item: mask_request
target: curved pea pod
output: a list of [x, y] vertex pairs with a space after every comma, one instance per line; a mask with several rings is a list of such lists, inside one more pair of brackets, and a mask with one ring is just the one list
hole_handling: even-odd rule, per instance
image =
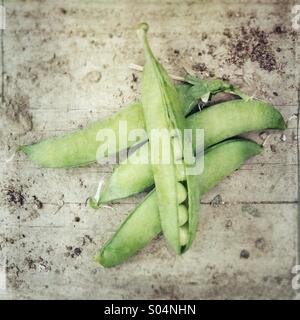
[[[119, 142], [119, 125], [120, 121], [126, 121], [129, 133], [133, 129], [145, 129], [144, 117], [141, 103], [136, 103], [122, 108], [119, 112], [112, 116], [100, 121], [95, 122], [84, 129], [72, 132], [63, 136], [54, 138], [47, 139], [41, 142], [30, 145], [21, 146], [19, 149], [25, 153], [31, 161], [43, 167], [60, 168], [65, 168], [81, 166], [96, 162], [97, 149], [103, 144], [96, 140], [97, 133], [101, 130], [106, 129], [112, 130], [116, 136], [116, 152], [120, 152], [126, 148]], [[199, 100], [203, 95], [203, 87], [207, 88], [209, 80], [194, 79], [192, 83], [187, 83], [176, 86], [182, 105], [183, 111], [186, 115], [191, 112]], [[215, 91], [210, 93], [212, 94], [224, 90], [224, 86], [221, 81], [218, 88], [213, 87]], [[127, 148], [131, 147], [136, 143], [127, 139]], [[148, 139], [145, 133], [144, 140], [141, 136], [141, 142]], [[112, 155], [115, 153], [108, 150], [107, 155]], [[198, 86], [194, 91], [189, 91], [194, 86]]]
[[[204, 147], [206, 148], [219, 142], [234, 136], [251, 131], [259, 131], [269, 129], [285, 129], [286, 125], [282, 116], [272, 105], [256, 100], [247, 101], [239, 100], [234, 100], [215, 105], [207, 108], [187, 118], [187, 127], [191, 129], [204, 128]], [[150, 165], [146, 164], [134, 164], [130, 162], [133, 155], [128, 158], [127, 163], [122, 163], [116, 167], [112, 174], [105, 183], [100, 196], [99, 203], [103, 203], [127, 197], [140, 192], [150, 187], [154, 184], [153, 176]], [[137, 152], [150, 154], [149, 145], [145, 143]], [[182, 180], [182, 172], [177, 172], [178, 180]], [[181, 168], [177, 165], [177, 171]], [[198, 148], [194, 145], [196, 152]], [[192, 142], [195, 143], [195, 138]]]
[[[205, 146], [209, 146], [218, 142], [236, 135], [253, 131], [258, 131], [268, 129], [278, 129], [282, 130], [286, 129], [286, 124], [280, 112], [275, 109], [271, 104], [258, 100], [250, 100], [246, 101], [242, 100], [234, 100], [221, 103], [205, 109], [200, 114], [195, 114], [188, 118], [187, 124], [188, 128], [204, 128], [204, 142]], [[193, 146], [197, 149], [197, 146]]]
[[[120, 151], [127, 147], [120, 144], [119, 133], [119, 125], [120, 121], [126, 121], [127, 125], [128, 131], [136, 129], [144, 129], [145, 125], [141, 105], [137, 103], [124, 108], [119, 112], [113, 116], [102, 121], [96, 122], [84, 129], [56, 138], [48, 139], [36, 144], [20, 146], [20, 148], [29, 158], [29, 159], [43, 167], [64, 168], [87, 165], [96, 161], [97, 151], [102, 142], [96, 140], [97, 134], [100, 130], [109, 129], [115, 133], [116, 137], [116, 151]], [[131, 147], [134, 143], [134, 141], [128, 141], [128, 147]], [[117, 153], [112, 150], [111, 154], [108, 149], [107, 156]], [[145, 141], [147, 138], [146, 133], [144, 139]]]
[[[105, 267], [112, 267], [120, 264], [143, 248], [154, 238], [161, 232], [160, 218], [157, 203], [157, 198], [156, 191], [152, 190], [146, 197], [129, 215], [110, 240], [104, 245], [96, 259], [101, 264]], [[263, 148], [254, 142], [242, 139], [232, 139], [218, 144], [206, 150], [204, 158], [204, 170], [201, 176], [201, 182], [197, 187], [200, 197], [237, 169], [249, 158], [260, 153]]]

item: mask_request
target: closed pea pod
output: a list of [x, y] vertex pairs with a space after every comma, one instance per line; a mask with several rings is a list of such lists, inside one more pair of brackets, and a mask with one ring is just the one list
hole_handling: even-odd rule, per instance
[[[115, 133], [116, 139], [116, 148], [115, 152], [109, 153], [109, 149], [106, 155], [109, 156], [124, 149], [120, 143], [119, 138], [119, 125], [121, 121], [126, 121], [128, 131], [136, 129], [144, 129], [144, 119], [140, 104], [138, 103], [126, 107], [116, 114], [102, 121], [94, 123], [82, 130], [76, 131], [61, 137], [48, 139], [36, 144], [20, 146], [20, 149], [34, 162], [44, 167], [65, 168], [87, 165], [96, 161], [98, 148], [103, 144], [101, 142], [96, 140], [97, 134], [100, 130], [107, 129], [111, 130]], [[132, 141], [127, 141], [127, 146], [130, 147], [135, 143]], [[144, 140], [148, 137], [145, 135]]]
[[[252, 131], [259, 131], [269, 129], [285, 129], [285, 123], [280, 113], [271, 105], [261, 101], [254, 100], [248, 101], [238, 100], [234, 100], [215, 105], [208, 108], [187, 118], [187, 127], [192, 129], [203, 128], [204, 132], [204, 147], [206, 148], [228, 138], [244, 133]], [[106, 182], [100, 195], [99, 204], [130, 196], [154, 185], [153, 175], [149, 164], [132, 164], [129, 157], [127, 162], [118, 166]], [[176, 173], [178, 181], [182, 181], [186, 180], [184, 165], [176, 165]], [[193, 145], [194, 149], [197, 151], [197, 146]], [[146, 146], [143, 146], [143, 151], [146, 151]]]
[[[125, 149], [119, 141], [119, 125], [121, 121], [126, 121], [128, 132], [135, 129], [145, 129], [144, 117], [141, 103], [135, 103], [128, 106], [124, 107], [117, 113], [100, 121], [95, 122], [82, 130], [75, 131], [60, 137], [52, 138], [30, 145], [23, 145], [18, 149], [25, 153], [31, 161], [43, 167], [60, 168], [67, 168], [87, 165], [96, 161], [97, 150], [103, 144], [96, 140], [97, 133], [101, 130], [106, 129], [112, 130], [116, 136], [116, 148], [115, 152], [108, 151], [106, 155], [112, 155]], [[222, 83], [218, 83], [218, 86], [211, 87], [207, 84], [207, 80], [199, 80], [195, 79], [190, 84], [178, 85], [177, 90], [182, 104], [182, 108], [185, 115], [189, 114], [203, 95], [203, 92], [207, 93], [210, 88], [215, 90], [209, 93], [214, 94], [225, 89], [226, 86]], [[132, 146], [136, 143], [127, 139], [127, 148]], [[141, 142], [148, 139], [146, 135], [141, 139]], [[194, 86], [198, 86], [194, 91], [189, 90]]]
[[[129, 215], [110, 240], [104, 245], [96, 259], [101, 264], [105, 267], [112, 267], [118, 265], [143, 248], [154, 238], [161, 232], [160, 218], [157, 203], [157, 195], [154, 189], [145, 198]], [[240, 167], [246, 160], [255, 155], [260, 153], [262, 149], [259, 145], [251, 141], [240, 139], [233, 139], [218, 144], [210, 148], [205, 152], [204, 161], [205, 163], [204, 170], [201, 176], [201, 183], [197, 187], [201, 196], [212, 188], [227, 176]]]

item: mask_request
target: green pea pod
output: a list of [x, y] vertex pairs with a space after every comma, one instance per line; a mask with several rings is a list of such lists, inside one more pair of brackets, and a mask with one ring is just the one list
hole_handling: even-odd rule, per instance
[[[124, 151], [124, 147], [119, 140], [119, 125], [120, 121], [126, 121], [129, 132], [134, 129], [145, 129], [144, 117], [141, 103], [136, 103], [122, 108], [119, 112], [112, 116], [100, 121], [98, 121], [81, 130], [75, 131], [60, 137], [47, 139], [36, 144], [20, 146], [19, 150], [23, 151], [29, 158], [33, 162], [43, 167], [58, 168], [65, 168], [82, 166], [96, 162], [97, 149], [102, 145], [102, 142], [96, 140], [97, 133], [101, 130], [106, 129], [113, 130], [116, 136], [116, 152]], [[183, 84], [176, 87], [180, 98], [185, 115], [189, 114], [193, 109], [197, 103], [203, 96], [203, 92], [207, 93], [207, 89], [210, 80], [193, 79], [193, 84]], [[210, 94], [215, 94], [227, 87], [222, 82], [218, 82], [220, 87]], [[136, 143], [127, 139], [127, 147], [130, 148]], [[115, 153], [108, 150], [106, 155], [109, 156]], [[192, 91], [188, 90], [194, 86], [198, 86]], [[147, 140], [146, 134], [143, 141]]]
[[[231, 137], [252, 131], [259, 131], [269, 129], [285, 129], [286, 125], [280, 113], [272, 105], [256, 100], [245, 101], [241, 100], [233, 100], [212, 106], [187, 118], [187, 128], [193, 129], [204, 128], [204, 147], [206, 148]], [[150, 165], [146, 164], [135, 164], [131, 163], [131, 158], [138, 153], [142, 154], [146, 153], [150, 154], [149, 145], [150, 144], [146, 143], [128, 158], [127, 163], [122, 163], [116, 168], [104, 185], [97, 204], [99, 204], [127, 197], [140, 192], [150, 187], [154, 184], [153, 176]], [[198, 148], [194, 146], [196, 153]]]
[[[20, 148], [29, 158], [33, 162], [43, 167], [60, 168], [66, 168], [87, 165], [96, 161], [97, 150], [101, 144], [96, 138], [98, 131], [105, 129], [111, 129], [116, 135], [116, 146], [118, 151], [122, 150], [119, 139], [119, 125], [120, 121], [127, 121], [128, 132], [135, 129], [144, 129], [144, 119], [141, 108], [141, 104], [137, 103], [124, 108], [119, 112], [113, 116], [99, 122], [96, 122], [84, 129], [56, 138], [48, 139], [36, 144], [20, 146]], [[107, 155], [108, 156], [112, 155], [108, 150]], [[147, 138], [145, 134], [145, 141]], [[132, 146], [133, 142], [132, 144], [127, 146]]]
[[[158, 162], [151, 161], [151, 167], [156, 187], [161, 224], [164, 235], [169, 245], [177, 254], [181, 254], [185, 247], [190, 245], [190, 239], [192, 239], [196, 229], [197, 208], [199, 203], [197, 195], [193, 187], [198, 177], [187, 175], [185, 184], [184, 185], [187, 189], [187, 199], [184, 204], [187, 206], [189, 219], [186, 227], [182, 230], [188, 230], [188, 234], [184, 237], [188, 241], [183, 241], [180, 236], [183, 231], [179, 232], [181, 228], [178, 221], [179, 214], [178, 209], [179, 205], [177, 201], [178, 197], [177, 186], [176, 161], [173, 150], [175, 141], [176, 140], [182, 150], [184, 163], [191, 163], [193, 155], [186, 153], [184, 147], [182, 138], [184, 134], [183, 132], [186, 127], [186, 120], [181, 105], [180, 97], [168, 74], [154, 56], [148, 42], [147, 36], [148, 26], [145, 22], [139, 25], [139, 31], [143, 43], [146, 61], [144, 67], [142, 81], [142, 102], [146, 128], [151, 148], [151, 159], [153, 155], [153, 147], [159, 153]], [[169, 155], [169, 161], [164, 161], [163, 156], [163, 148], [154, 137], [155, 130], [166, 130], [171, 147], [171, 151]], [[175, 139], [170, 135], [176, 130], [180, 132]]]
[[[143, 248], [154, 238], [161, 232], [161, 227], [157, 202], [157, 195], [154, 189], [146, 197], [129, 215], [110, 240], [104, 245], [96, 259], [101, 264], [105, 267], [112, 267], [120, 264]], [[218, 144], [206, 150], [204, 158], [204, 170], [201, 176], [201, 183], [197, 187], [199, 193], [201, 197], [209, 190], [241, 166], [249, 158], [260, 153], [262, 149], [259, 145], [251, 141], [240, 139], [232, 139]]]

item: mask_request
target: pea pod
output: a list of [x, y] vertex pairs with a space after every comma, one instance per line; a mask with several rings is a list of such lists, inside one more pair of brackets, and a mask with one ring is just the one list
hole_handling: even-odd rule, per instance
[[[43, 167], [60, 168], [67, 168], [87, 165], [96, 162], [97, 149], [103, 144], [96, 140], [97, 133], [101, 130], [106, 129], [112, 130], [116, 136], [116, 152], [124, 151], [124, 146], [120, 143], [119, 136], [119, 125], [120, 121], [126, 121], [128, 132], [134, 129], [145, 129], [144, 117], [141, 103], [134, 103], [121, 109], [118, 113], [101, 121], [98, 121], [81, 130], [70, 133], [60, 137], [47, 139], [35, 144], [21, 146], [19, 149], [25, 153], [31, 161]], [[189, 114], [195, 106], [200, 98], [207, 93], [207, 88], [214, 89], [210, 94], [215, 94], [223, 90], [226, 86], [218, 80], [214, 86], [208, 84], [213, 80], [199, 80], [194, 79], [192, 84], [187, 84], [178, 85], [177, 88], [185, 115]], [[127, 139], [127, 147], [131, 147], [136, 143]], [[194, 86], [198, 86], [194, 91], [189, 90]], [[140, 138], [145, 141], [149, 138], [145, 135], [144, 139]], [[108, 149], [107, 156], [112, 155]]]
[[[87, 165], [96, 161], [97, 150], [101, 142], [95, 140], [98, 132], [103, 129], [110, 129], [114, 131], [117, 139], [116, 143], [118, 151], [123, 149], [119, 142], [119, 125], [120, 121], [127, 121], [128, 131], [135, 129], [144, 129], [144, 118], [141, 109], [141, 105], [138, 103], [126, 107], [116, 114], [100, 122], [96, 122], [84, 129], [56, 138], [48, 139], [36, 144], [20, 146], [20, 148], [29, 158], [33, 162], [43, 167], [60, 168], [66, 168]], [[145, 141], [147, 138], [145, 135]], [[131, 146], [129, 142], [129, 147]]]
[[[174, 139], [176, 139], [182, 148], [184, 163], [191, 159], [192, 155], [187, 160], [187, 155], [180, 137], [183, 137], [183, 131], [186, 127], [186, 122], [184, 114], [182, 110], [180, 98], [169, 76], [162, 66], [155, 58], [149, 45], [147, 37], [148, 26], [145, 22], [139, 25], [139, 31], [143, 43], [145, 55], [145, 63], [142, 80], [142, 102], [146, 128], [148, 134], [151, 151], [155, 148], [159, 154], [157, 162], [151, 161], [151, 171], [152, 169], [157, 194], [161, 225], [165, 237], [169, 245], [177, 254], [181, 254], [190, 244], [195, 234], [199, 201], [194, 185], [198, 183], [199, 176], [192, 175], [187, 175], [184, 185], [187, 189], [187, 200], [181, 205], [186, 205], [188, 210], [188, 221], [186, 226], [180, 227], [178, 220], [179, 216], [177, 199], [178, 197], [176, 185], [181, 182], [177, 182], [176, 167], [176, 160], [174, 157]], [[168, 139], [171, 146], [171, 150], [168, 163], [164, 162], [162, 148], [154, 137], [155, 130], [165, 130], [169, 135]], [[172, 138], [171, 131], [178, 130], [180, 134], [175, 138]], [[182, 240], [183, 230], [188, 230], [188, 234]]]
[[[143, 248], [154, 238], [161, 232], [161, 227], [157, 202], [157, 195], [154, 189], [146, 197], [129, 215], [110, 240], [104, 245], [96, 259], [101, 264], [105, 267], [112, 267], [120, 264]], [[223, 179], [241, 166], [246, 160], [255, 155], [260, 153], [262, 149], [259, 145], [251, 141], [240, 139], [232, 139], [218, 144], [206, 150], [204, 158], [204, 170], [201, 176], [201, 183], [197, 187], [199, 193], [201, 197], [209, 190], [219, 183]]]
[[[234, 136], [251, 131], [257, 131], [269, 129], [284, 129], [286, 126], [284, 120], [281, 115], [272, 105], [256, 100], [242, 101], [244, 100], [233, 100], [212, 106], [187, 118], [187, 127], [191, 129], [204, 128], [204, 147], [206, 148], [219, 142]], [[153, 176], [150, 165], [146, 164], [132, 164], [130, 161], [134, 153], [126, 163], [121, 163], [114, 171], [104, 185], [97, 204], [99, 204], [127, 197], [142, 191], [150, 187], [154, 184]], [[149, 144], [144, 144], [137, 152], [150, 154], [149, 148]], [[194, 147], [197, 153], [197, 146]], [[181, 176], [178, 172], [176, 176]]]

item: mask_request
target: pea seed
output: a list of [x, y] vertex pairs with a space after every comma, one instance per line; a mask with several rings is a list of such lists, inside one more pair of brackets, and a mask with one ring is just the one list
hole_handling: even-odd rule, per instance
[[179, 226], [183, 226], [188, 220], [188, 211], [185, 205], [179, 205], [178, 210], [178, 222]]
[[178, 182], [177, 185], [177, 197], [178, 195], [177, 203], [180, 204], [184, 202], [187, 198], [187, 190], [183, 184]]
[[179, 234], [180, 244], [181, 246], [185, 246], [188, 243], [189, 239], [189, 230], [187, 222], [185, 225], [179, 228]]

